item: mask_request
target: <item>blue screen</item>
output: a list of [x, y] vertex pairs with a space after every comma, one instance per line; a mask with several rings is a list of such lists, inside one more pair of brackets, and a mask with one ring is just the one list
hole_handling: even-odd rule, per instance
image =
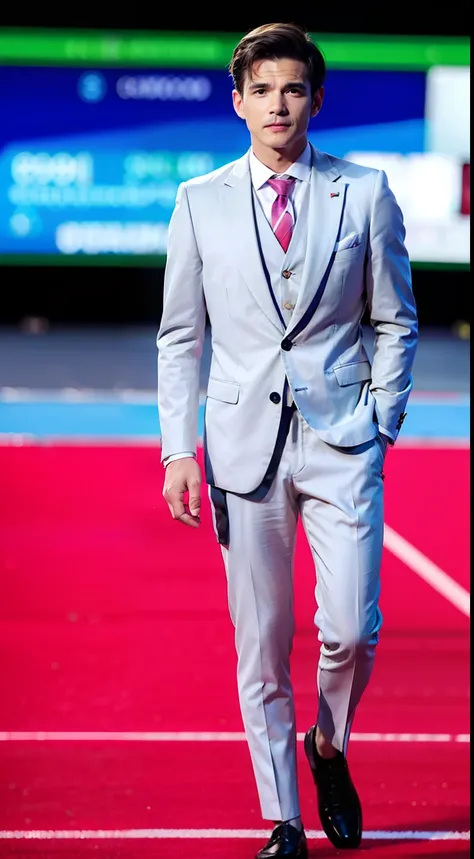
[[[78, 262], [86, 255], [160, 255], [165, 254], [168, 224], [180, 182], [212, 170], [241, 156], [249, 147], [248, 129], [234, 112], [231, 99], [232, 83], [227, 71], [128, 68], [98, 69], [62, 67], [0, 67], [0, 109], [3, 120], [0, 130], [0, 254], [45, 254], [75, 256]], [[336, 71], [328, 72], [322, 112], [310, 124], [309, 138], [318, 148], [340, 157], [353, 150], [407, 153], [424, 151], [425, 73], [392, 71]]]

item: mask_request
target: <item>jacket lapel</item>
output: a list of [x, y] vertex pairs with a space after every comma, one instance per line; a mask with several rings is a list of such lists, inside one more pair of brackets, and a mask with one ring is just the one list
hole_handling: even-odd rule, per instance
[[338, 181], [340, 174], [328, 156], [312, 147], [312, 164], [307, 229], [307, 246], [300, 290], [288, 329], [290, 333], [298, 324], [310, 306], [327, 272], [328, 267], [332, 261], [332, 255], [340, 227], [344, 206], [346, 186]]
[[236, 264], [251, 293], [263, 312], [282, 334], [285, 330], [276, 310], [263, 266], [257, 235], [253, 208], [251, 178], [249, 164], [249, 153], [238, 160], [219, 189], [219, 194], [222, 216], [228, 226]]

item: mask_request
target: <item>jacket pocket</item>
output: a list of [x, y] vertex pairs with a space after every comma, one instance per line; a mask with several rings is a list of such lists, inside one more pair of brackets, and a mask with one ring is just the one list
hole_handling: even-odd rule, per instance
[[369, 361], [364, 361], [360, 362], [354, 362], [339, 366], [333, 368], [338, 384], [342, 386], [353, 384], [359, 382], [366, 381], [371, 379], [371, 365]]
[[220, 380], [210, 377], [208, 381], [207, 397], [231, 404], [236, 404], [239, 399], [240, 387], [236, 383]]
[[359, 245], [357, 246], [348, 248], [344, 248], [335, 252], [334, 261], [334, 265], [339, 261], [355, 258], [360, 256], [363, 257], [364, 253], [364, 245]]
[[363, 233], [352, 232], [347, 235], [336, 243], [335, 249], [336, 253], [339, 253], [346, 250], [354, 250], [361, 247], [362, 242], [363, 238]]

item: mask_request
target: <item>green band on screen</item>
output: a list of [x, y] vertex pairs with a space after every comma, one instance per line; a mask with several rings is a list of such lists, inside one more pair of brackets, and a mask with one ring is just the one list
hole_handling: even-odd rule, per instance
[[[0, 64], [21, 65], [124, 66], [225, 68], [241, 35], [235, 34], [158, 32], [153, 34], [138, 31], [131, 32], [24, 30], [4, 28], [0, 30]], [[425, 70], [435, 65], [466, 66], [470, 64], [469, 38], [461, 37], [427, 37], [318, 34], [314, 32], [313, 37], [323, 52], [329, 68]]]

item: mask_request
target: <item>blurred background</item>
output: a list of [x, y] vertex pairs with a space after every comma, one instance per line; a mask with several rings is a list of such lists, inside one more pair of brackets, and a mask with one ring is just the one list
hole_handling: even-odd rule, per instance
[[[404, 213], [421, 332], [407, 419], [386, 464], [386, 538], [383, 571], [384, 644], [355, 729], [352, 760], [365, 805], [373, 857], [468, 856], [469, 559], [470, 145], [468, 2], [456, 0], [438, 10], [418, 0], [398, 0], [396, 6], [371, 2], [297, 5], [290, 10], [254, 3], [252, 8], [129, 6], [102, 11], [101, 6], [2, 8], [0, 20], [0, 657], [0, 856], [46, 859], [90, 855], [84, 840], [75, 853], [66, 839], [49, 848], [50, 830], [69, 830], [68, 838], [97, 839], [90, 847], [109, 859], [155, 857], [158, 837], [168, 859], [185, 855], [172, 833], [180, 830], [187, 856], [203, 859], [202, 844], [191, 834], [202, 827], [220, 827], [229, 842], [207, 840], [206, 855], [242, 859], [254, 853], [241, 832], [261, 837], [257, 802], [243, 737], [235, 684], [235, 656], [221, 561], [206, 504], [200, 531], [175, 530], [161, 495], [160, 432], [156, 402], [156, 334], [160, 323], [168, 225], [179, 183], [239, 157], [250, 145], [246, 126], [233, 114], [228, 66], [234, 45], [249, 29], [274, 20], [293, 20], [305, 26], [325, 53], [328, 69], [324, 109], [310, 125], [310, 142], [331, 154], [385, 170]], [[315, 720], [314, 568], [308, 550], [298, 543], [294, 681], [301, 731]], [[310, 826], [318, 826], [313, 793], [303, 761], [304, 811]], [[210, 356], [208, 335], [201, 370], [200, 431]], [[104, 830], [114, 832], [115, 848], [106, 845]], [[363, 319], [368, 351], [372, 343], [371, 329]], [[317, 845], [320, 859], [333, 855]], [[218, 756], [206, 746], [220, 742]]]
[[[104, 17], [84, 11], [75, 23], [46, 13], [21, 26], [10, 9], [10, 25], [0, 30], [0, 257], [2, 292], [0, 311], [0, 392], [3, 399], [27, 388], [156, 391], [154, 336], [160, 321], [168, 223], [179, 182], [214, 169], [239, 156], [248, 148], [248, 130], [232, 111], [230, 78], [226, 68], [234, 46], [244, 31], [274, 17], [273, 13], [237, 16], [231, 26], [225, 16], [191, 13], [187, 19], [151, 14]], [[469, 287], [470, 180], [469, 41], [465, 34], [464, 4], [451, 6], [449, 22], [423, 17], [417, 25], [407, 2], [394, 22], [386, 18], [375, 4], [364, 4], [363, 14], [346, 5], [339, 14], [304, 6], [297, 20], [310, 30], [326, 56], [328, 71], [324, 109], [311, 125], [310, 141], [322, 150], [385, 170], [404, 213], [422, 334], [416, 369], [416, 389], [467, 390], [467, 355], [470, 330]]]

